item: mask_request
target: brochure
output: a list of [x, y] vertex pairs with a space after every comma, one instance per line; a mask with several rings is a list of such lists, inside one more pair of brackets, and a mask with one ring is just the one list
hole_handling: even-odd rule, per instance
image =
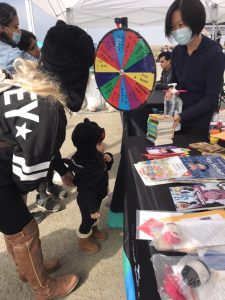
[[177, 211], [185, 212], [186, 211], [192, 211], [210, 209], [221, 208], [225, 206], [225, 182], [220, 182], [216, 183], [212, 182], [210, 183], [204, 183], [192, 185], [169, 187], [170, 192]]

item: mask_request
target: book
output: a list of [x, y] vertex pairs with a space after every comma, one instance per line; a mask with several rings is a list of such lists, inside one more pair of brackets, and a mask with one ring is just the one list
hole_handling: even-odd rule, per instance
[[213, 209], [225, 207], [225, 182], [219, 182], [215, 183], [213, 182], [204, 183], [200, 184], [184, 186], [169, 187], [170, 192], [177, 211], [181, 212], [190, 211], [204, 210], [209, 209]]
[[168, 154], [181, 154], [188, 155], [190, 150], [191, 149], [185, 148], [180, 148], [176, 146], [166, 146], [162, 147], [161, 146], [157, 147], [146, 147], [146, 151], [150, 154], [163, 155], [161, 156]]
[[189, 144], [189, 148], [190, 147], [197, 150], [198, 151], [199, 151], [206, 154], [206, 153], [210, 154], [215, 153], [225, 153], [225, 148], [222, 147], [217, 144], [211, 144], [204, 142], [199, 142], [195, 143]]
[[173, 127], [174, 121], [173, 117], [165, 115], [155, 114], [149, 114], [149, 117], [147, 123], [147, 131], [146, 135], [147, 139], [148, 139], [156, 145], [160, 145], [171, 144], [173, 143], [172, 137], [173, 139], [174, 132]]
[[205, 156], [201, 155], [199, 156], [191, 156], [179, 157], [179, 158], [184, 165], [191, 174], [192, 175], [188, 178], [191, 179], [215, 179], [220, 180], [220, 179], [224, 180], [225, 178], [225, 159], [220, 156], [205, 155]]
[[170, 157], [166, 158], [149, 160], [143, 162], [137, 163], [142, 167], [138, 171], [141, 176], [143, 176], [147, 177], [151, 180], [163, 180], [177, 178], [183, 177], [187, 177], [191, 176], [191, 172], [190, 174], [187, 169], [178, 156], [174, 156], [176, 157]]

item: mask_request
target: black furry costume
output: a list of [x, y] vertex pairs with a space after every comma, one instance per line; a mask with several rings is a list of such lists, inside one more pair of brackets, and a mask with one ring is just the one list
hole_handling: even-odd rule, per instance
[[112, 160], [109, 162], [104, 162], [102, 153], [99, 153], [96, 149], [96, 144], [102, 141], [105, 136], [104, 128], [100, 128], [95, 122], [91, 122], [86, 118], [83, 123], [79, 123], [75, 128], [72, 134], [72, 140], [74, 145], [77, 149], [76, 153], [72, 156], [71, 160], [65, 160], [71, 172], [75, 173], [74, 183], [77, 187], [78, 195], [77, 200], [82, 216], [82, 222], [80, 226], [78, 235], [80, 234], [84, 237], [85, 235], [89, 236], [91, 232], [91, 228], [96, 220], [92, 219], [90, 215], [99, 211], [100, 206], [103, 199], [107, 194], [108, 190], [108, 170], [110, 170], [113, 163], [113, 157], [111, 153], [106, 153], [111, 156]]
[[40, 64], [50, 73], [54, 74], [58, 79], [61, 84], [63, 90], [67, 95], [67, 106], [72, 111], [79, 111], [83, 103], [89, 75], [89, 69], [94, 63], [95, 50], [92, 38], [82, 29], [76, 26], [68, 25], [64, 22], [60, 20], [55, 24], [57, 25], [49, 29], [44, 40], [43, 46], [41, 50], [41, 57]]

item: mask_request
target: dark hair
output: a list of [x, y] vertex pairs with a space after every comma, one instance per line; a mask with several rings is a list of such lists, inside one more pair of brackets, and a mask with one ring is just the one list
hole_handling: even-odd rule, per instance
[[171, 60], [171, 52], [167, 51], [164, 51], [160, 53], [158, 57], [158, 60], [160, 60], [160, 58], [165, 57], [166, 60], [168, 60], [166, 61]]
[[205, 169], [209, 169], [209, 166], [207, 164], [203, 163], [200, 161], [193, 161], [192, 165], [193, 163], [195, 165], [200, 164], [205, 166]]
[[27, 52], [27, 51], [29, 48], [31, 44], [31, 39], [37, 40], [36, 36], [31, 32], [26, 30], [21, 29], [21, 34], [22, 32], [20, 41], [17, 45], [17, 46], [19, 49]]
[[203, 5], [200, 0], [175, 0], [171, 5], [168, 10], [166, 15], [165, 24], [165, 33], [166, 37], [171, 37], [172, 27], [171, 21], [173, 13], [177, 10], [180, 10], [181, 14], [182, 22], [183, 20], [184, 24], [191, 28], [192, 32], [192, 36], [200, 34], [205, 25], [206, 18], [206, 14], [205, 9]]
[[[0, 26], [8, 26], [13, 19], [13, 17], [17, 16], [17, 13], [15, 8], [10, 5], [6, 3], [1, 2], [0, 5]], [[7, 35], [3, 32], [1, 33], [0, 34], [0, 41], [4, 42], [11, 45], [11, 46], [15, 46], [15, 43], [7, 37]]]

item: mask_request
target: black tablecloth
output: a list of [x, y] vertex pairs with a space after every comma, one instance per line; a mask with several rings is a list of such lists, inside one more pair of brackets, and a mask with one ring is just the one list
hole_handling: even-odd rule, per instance
[[[150, 259], [152, 255], [152, 249], [149, 245], [149, 241], [136, 240], [136, 210], [166, 210], [173, 211], [175, 208], [168, 188], [171, 184], [160, 185], [156, 186], [145, 186], [142, 180], [134, 167], [134, 163], [142, 160], [141, 153], [146, 153], [146, 146], [153, 146], [145, 137], [130, 137], [126, 139], [117, 178], [111, 210], [115, 206], [118, 210], [124, 208], [124, 249], [131, 265], [135, 287], [136, 299], [145, 300], [155, 300], [160, 299], [157, 289], [153, 267]], [[182, 147], [187, 147], [191, 142], [207, 141], [198, 136], [192, 137], [185, 135], [180, 135], [176, 134], [173, 144]], [[194, 155], [196, 152], [192, 152]], [[175, 185], [180, 185], [176, 183]]]

